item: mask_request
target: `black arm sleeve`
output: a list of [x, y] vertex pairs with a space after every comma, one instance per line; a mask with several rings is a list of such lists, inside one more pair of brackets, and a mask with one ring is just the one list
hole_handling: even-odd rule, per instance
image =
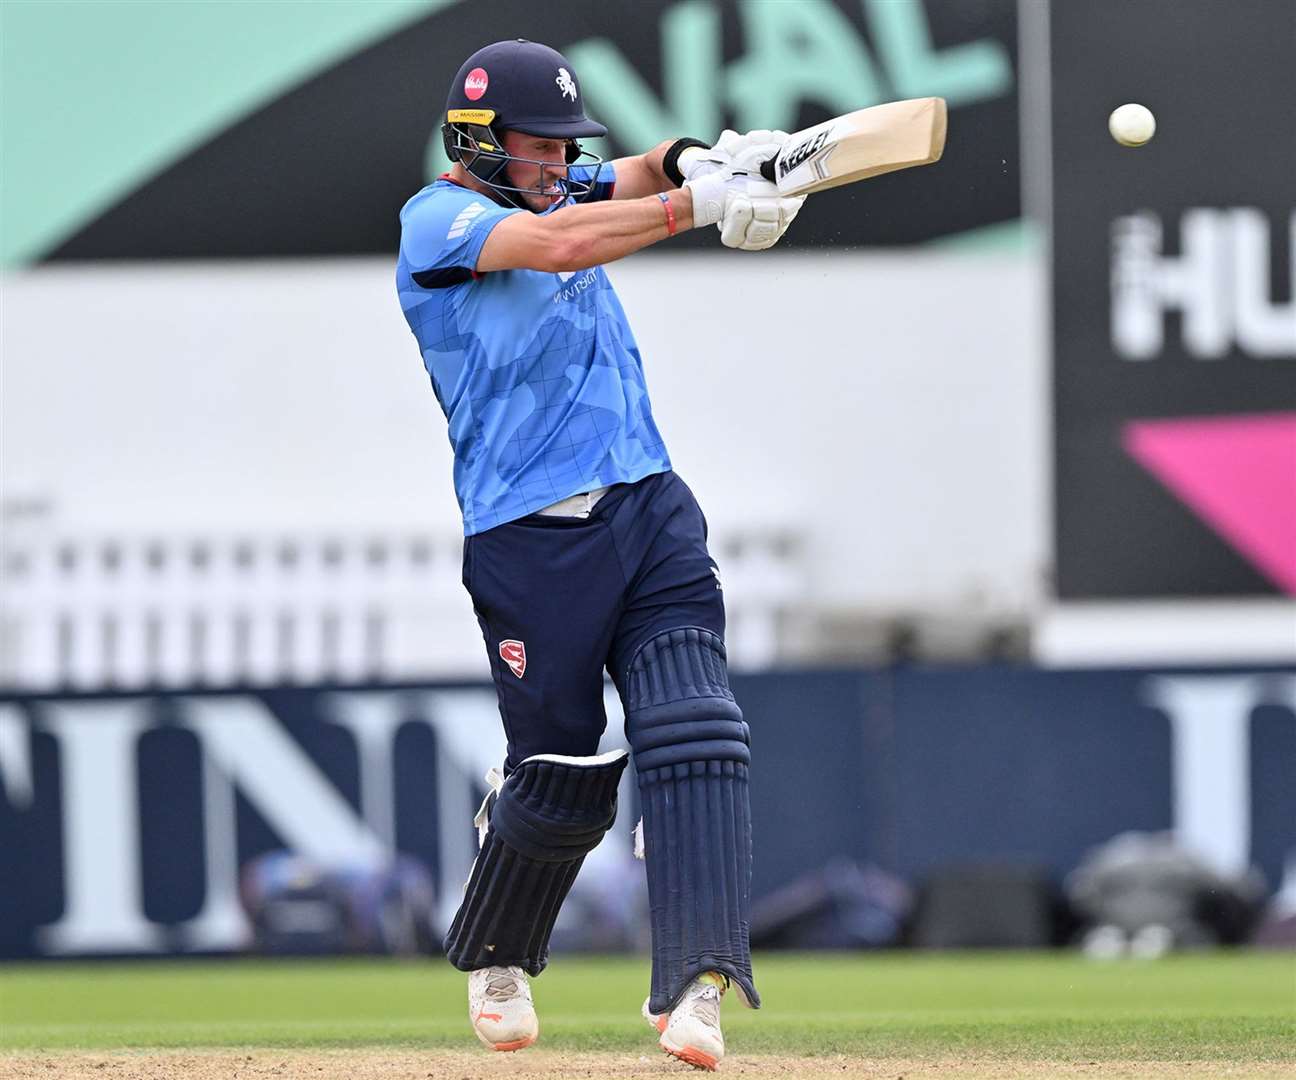
[[682, 186], [685, 181], [678, 167], [678, 160], [681, 153], [691, 147], [699, 147], [705, 149], [710, 149], [710, 144], [696, 139], [686, 137], [676, 140], [667, 151], [663, 160], [663, 170], [667, 178], [677, 187]]

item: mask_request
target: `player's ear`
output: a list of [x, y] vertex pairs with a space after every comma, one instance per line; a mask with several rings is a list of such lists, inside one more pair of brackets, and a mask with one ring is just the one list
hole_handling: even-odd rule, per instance
[[503, 146], [500, 138], [493, 129], [487, 126], [481, 126], [473, 125], [468, 128], [475, 143], [477, 151], [497, 155], [504, 153]]
[[446, 157], [450, 162], [460, 162], [461, 153], [459, 133], [454, 125], [447, 123], [442, 126], [443, 144]]

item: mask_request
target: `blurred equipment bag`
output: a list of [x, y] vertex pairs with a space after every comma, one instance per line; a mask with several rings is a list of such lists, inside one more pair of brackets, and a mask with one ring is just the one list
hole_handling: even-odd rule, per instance
[[902, 880], [873, 865], [862, 867], [851, 859], [835, 858], [818, 870], [797, 879], [753, 904], [750, 941], [755, 948], [833, 949], [878, 948], [897, 944], [912, 906], [912, 891]]
[[1084, 940], [1086, 950], [1095, 955], [1116, 955], [1128, 949], [1138, 955], [1158, 955], [1173, 948], [1237, 943], [1245, 940], [1258, 915], [1265, 888], [1254, 872], [1232, 880], [1217, 875], [1204, 862], [1178, 846], [1172, 833], [1126, 832], [1091, 851], [1066, 881], [1067, 894], [1077, 911], [1093, 924]]
[[435, 952], [433, 882], [421, 861], [402, 855], [382, 865], [322, 865], [307, 857], [288, 851], [273, 851], [250, 861], [243, 870], [240, 890], [243, 904], [253, 928], [255, 950], [272, 954], [334, 954], [338, 953], [425, 954]]
[[926, 948], [1042, 948], [1057, 943], [1067, 914], [1046, 874], [1031, 867], [983, 865], [963, 867], [934, 874], [922, 887], [912, 929], [912, 944]]

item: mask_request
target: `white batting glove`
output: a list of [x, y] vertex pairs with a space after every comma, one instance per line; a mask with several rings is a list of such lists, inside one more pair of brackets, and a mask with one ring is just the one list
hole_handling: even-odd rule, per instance
[[757, 175], [735, 174], [730, 181], [728, 197], [719, 226], [722, 243], [727, 247], [750, 251], [765, 250], [775, 245], [790, 225], [804, 202], [805, 196], [788, 197], [779, 195], [776, 186]]
[[726, 128], [712, 148], [689, 147], [678, 156], [677, 167], [686, 181], [721, 171], [727, 167], [758, 173], [760, 164], [776, 155], [790, 136], [785, 131], [757, 130], [743, 134]]
[[686, 181], [683, 187], [691, 192], [693, 208], [693, 228], [719, 223], [724, 215], [726, 203], [730, 195], [729, 184], [733, 175], [726, 167], [716, 171], [706, 171]]
[[761, 129], [742, 134], [729, 130], [723, 132], [712, 152], [724, 154], [735, 171], [746, 171], [759, 176], [761, 165], [778, 154], [790, 137], [788, 133], [780, 130], [765, 130]]
[[724, 171], [729, 167], [729, 155], [718, 149], [689, 146], [679, 156], [676, 163], [680, 173], [686, 181]]
[[707, 173], [684, 183], [692, 195], [694, 228], [714, 224], [720, 227], [722, 244], [744, 250], [763, 250], [774, 245], [794, 219], [805, 197], [782, 197], [775, 186], [758, 176], [730, 172], [727, 168], [723, 171]]

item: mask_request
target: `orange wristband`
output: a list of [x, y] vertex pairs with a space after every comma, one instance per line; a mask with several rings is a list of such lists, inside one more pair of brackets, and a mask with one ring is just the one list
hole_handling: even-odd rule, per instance
[[659, 193], [657, 197], [661, 201], [665, 211], [666, 219], [666, 225], [669, 237], [675, 235], [677, 230], [677, 225], [676, 216], [668, 193]]

